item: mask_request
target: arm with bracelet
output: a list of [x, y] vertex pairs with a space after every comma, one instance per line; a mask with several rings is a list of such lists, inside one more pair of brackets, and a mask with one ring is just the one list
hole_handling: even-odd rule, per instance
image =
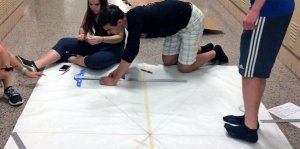
[[84, 28], [84, 25], [86, 21], [86, 13], [85, 16], [80, 26], [79, 31], [77, 38], [79, 41], [85, 41], [86, 40], [87, 32]]
[[7, 47], [6, 49], [0, 40], [0, 64], [1, 70], [5, 70], [10, 68], [12, 67], [10, 63], [9, 56], [9, 50], [8, 52]]
[[[6, 48], [0, 43], [0, 54], [1, 62], [0, 60], [1, 71], [0, 69], [1, 73], [3, 71], [9, 72], [14, 70], [14, 69], [18, 70], [21, 74], [31, 78], [39, 78], [44, 74], [40, 72], [31, 72], [24, 67], [23, 66], [10, 51]], [[2, 62], [3, 59], [5, 59], [6, 60]]]
[[125, 33], [123, 32], [119, 32], [121, 33], [109, 36], [102, 36], [102, 43], [105, 43], [114, 44], [122, 42], [125, 35]]
[[90, 36], [86, 38], [86, 40], [89, 44], [93, 45], [103, 43], [112, 44], [116, 44], [122, 42], [124, 38], [125, 34], [125, 32], [120, 32], [120, 33], [112, 35], [104, 36]]

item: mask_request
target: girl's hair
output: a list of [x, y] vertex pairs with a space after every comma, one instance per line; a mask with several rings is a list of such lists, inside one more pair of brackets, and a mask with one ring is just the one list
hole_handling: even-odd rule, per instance
[[[83, 24], [83, 28], [85, 31], [85, 32], [90, 34], [93, 35], [95, 34], [93, 28], [94, 23], [96, 18], [96, 13], [95, 15], [89, 6], [89, 0], [87, 0], [87, 7], [88, 7], [85, 14], [85, 19]], [[105, 8], [106, 8], [108, 4], [107, 0], [98, 0], [100, 5], [100, 11], [101, 11]]]

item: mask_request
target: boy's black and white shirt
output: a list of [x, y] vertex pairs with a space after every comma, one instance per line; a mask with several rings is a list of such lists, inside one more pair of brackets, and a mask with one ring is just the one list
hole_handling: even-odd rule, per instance
[[128, 11], [126, 15], [128, 23], [128, 28], [127, 26], [128, 33], [128, 37], [127, 42], [123, 56], [123, 60], [131, 63], [134, 59], [138, 53], [139, 49], [140, 40], [141, 36], [148, 38], [153, 38], [170, 36], [175, 34], [182, 29], [186, 27], [190, 19], [192, 10], [191, 3], [179, 1], [164, 1], [160, 2], [157, 2], [149, 5], [136, 7]]

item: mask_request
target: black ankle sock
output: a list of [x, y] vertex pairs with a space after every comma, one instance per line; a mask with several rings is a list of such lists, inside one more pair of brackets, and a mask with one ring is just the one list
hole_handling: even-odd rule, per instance
[[[244, 115], [240, 116], [227, 115], [229, 116], [224, 116], [223, 119], [225, 122], [236, 125], [244, 125]], [[257, 129], [259, 129], [259, 123], [257, 123]]]
[[258, 138], [257, 129], [250, 129], [246, 126], [245, 125], [237, 126], [233, 126], [229, 124], [225, 123], [225, 125], [224, 126], [228, 133], [228, 134], [230, 137], [242, 140], [249, 142], [254, 143], [258, 141]]
[[214, 50], [216, 53], [216, 55], [214, 59], [211, 60], [218, 60], [218, 64], [221, 64], [228, 63], [228, 58], [224, 52], [221, 46], [220, 45], [216, 45], [214, 48]]
[[229, 116], [224, 116], [223, 119], [224, 121], [229, 123], [232, 124], [239, 125], [243, 125], [244, 123], [244, 115], [240, 116], [239, 116], [227, 115]]
[[214, 45], [211, 43], [209, 43], [203, 46], [201, 46], [201, 52], [199, 53], [204, 53], [210, 51], [214, 49]]

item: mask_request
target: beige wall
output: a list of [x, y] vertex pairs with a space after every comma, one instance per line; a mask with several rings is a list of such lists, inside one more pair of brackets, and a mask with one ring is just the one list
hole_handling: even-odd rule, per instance
[[239, 7], [242, 11], [247, 12], [249, 8], [249, 6], [250, 0], [231, 0], [232, 2], [233, 3]]
[[0, 0], [0, 40], [4, 38], [7, 34], [14, 26], [23, 15], [23, 0]]
[[299, 0], [295, 0], [295, 9], [290, 25], [284, 41], [284, 45], [286, 45], [292, 52], [300, 57], [300, 5], [299, 7], [300, 3]]
[[[278, 56], [279, 59], [293, 72], [299, 77], [300, 77], [300, 4], [299, 0], [295, 0], [296, 5], [295, 3], [296, 8], [294, 12], [292, 20], [290, 24], [284, 40], [283, 45]], [[224, 5], [224, 6], [228, 11], [242, 23], [242, 19], [245, 15], [245, 14], [248, 10], [250, 0], [219, 0], [220, 3]]]

